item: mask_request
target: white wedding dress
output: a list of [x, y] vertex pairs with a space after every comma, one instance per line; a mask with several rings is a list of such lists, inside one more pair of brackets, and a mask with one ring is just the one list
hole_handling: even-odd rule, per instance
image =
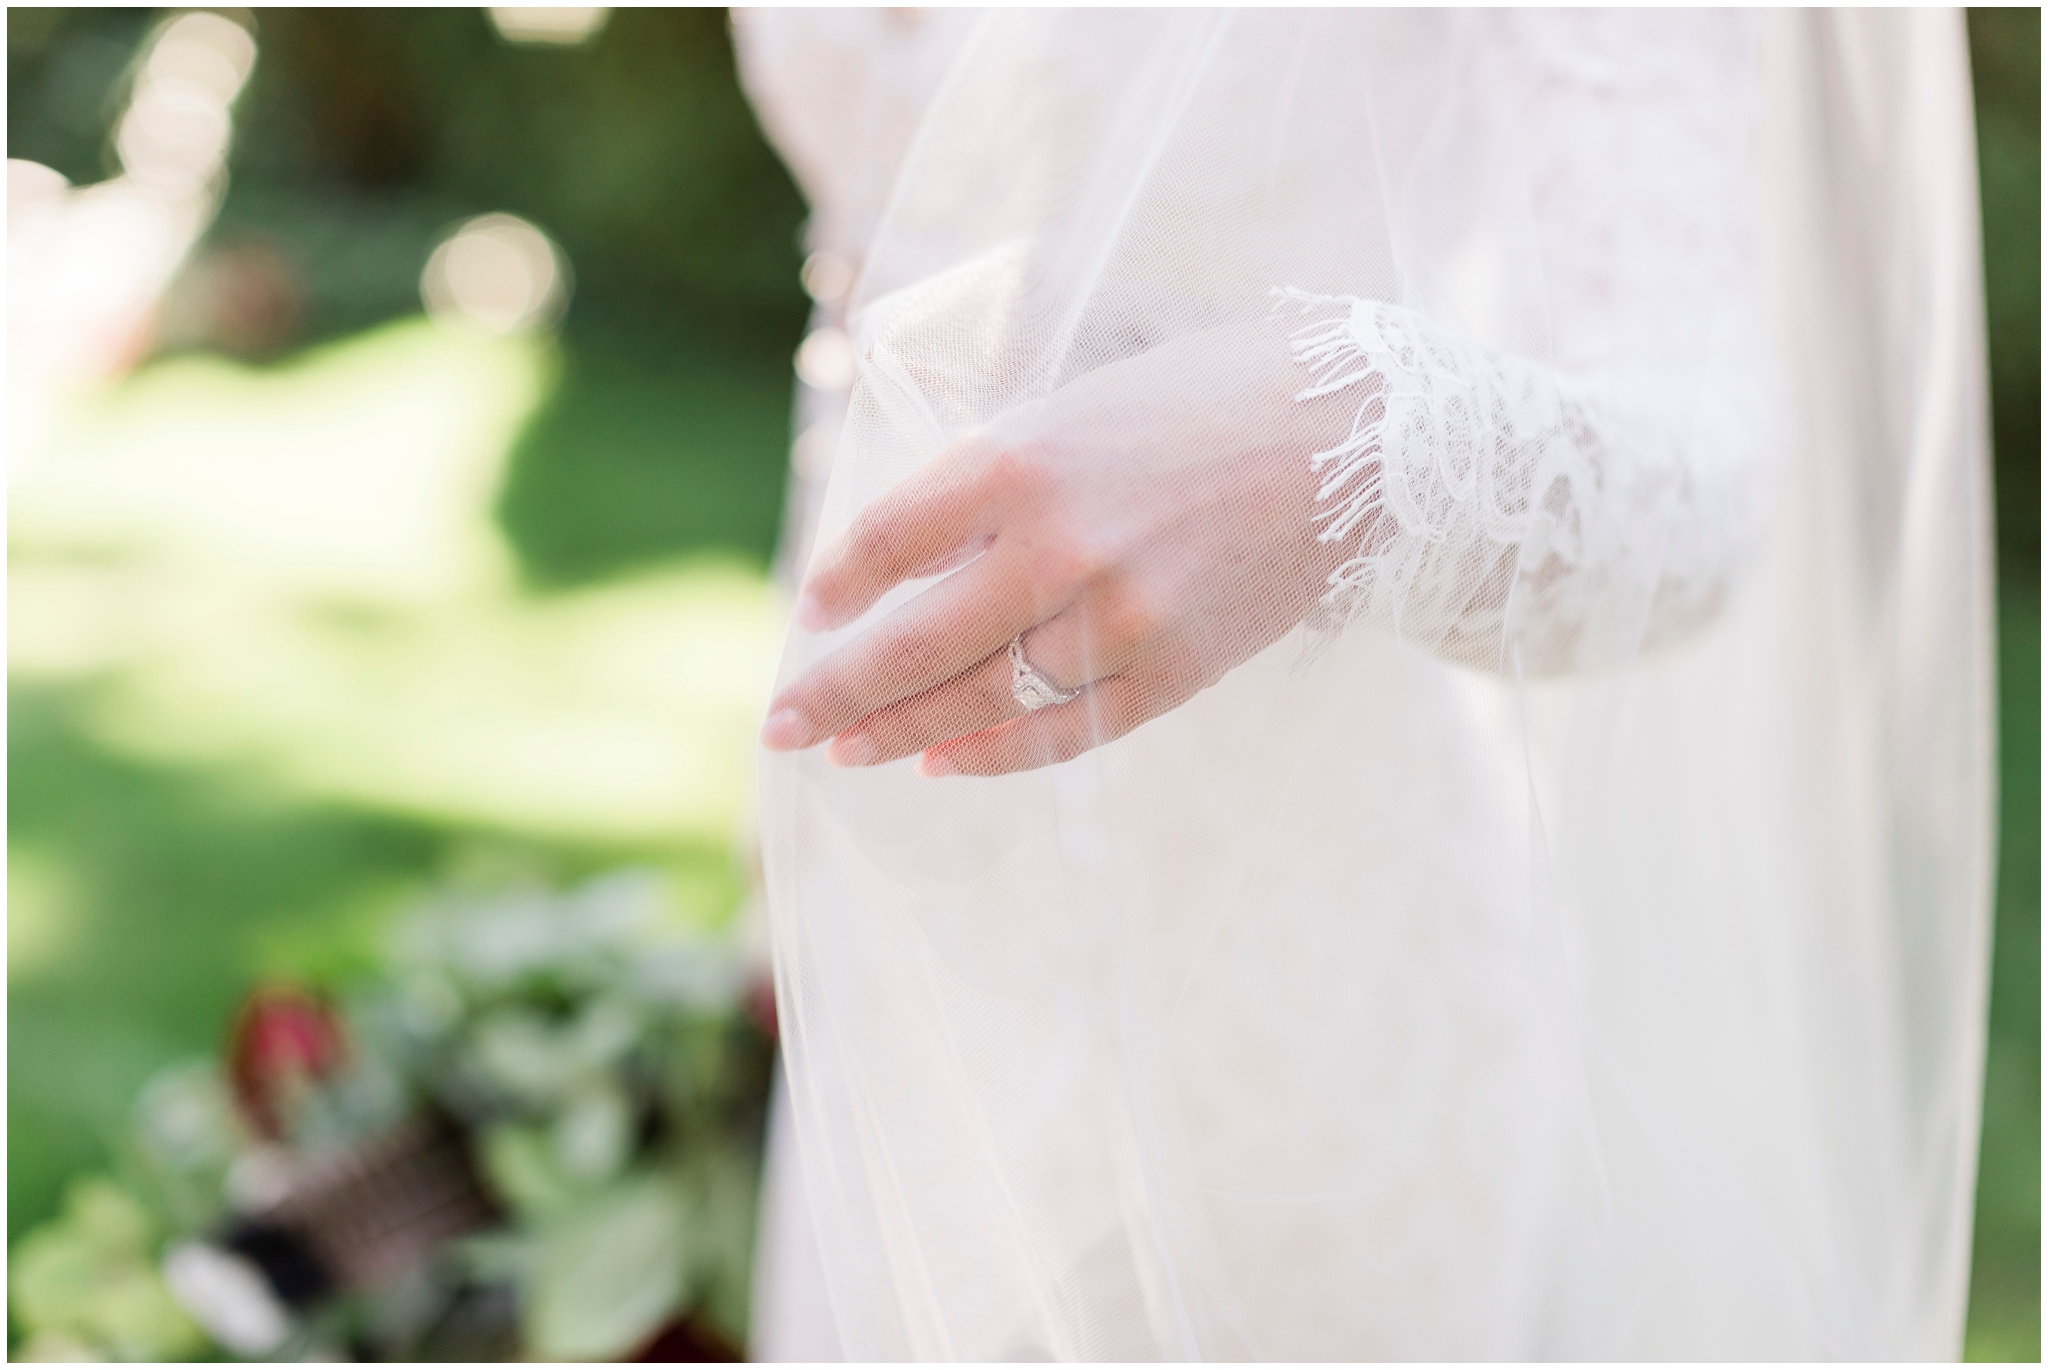
[[[808, 368], [784, 560], [794, 577], [813, 540], [994, 416], [1173, 339], [1279, 312], [1292, 334], [1302, 417], [1270, 435], [1272, 456], [1318, 472], [1317, 526], [1346, 556], [1309, 621], [1177, 709], [1066, 764], [991, 781], [926, 781], [904, 764], [843, 772], [812, 753], [765, 762], [763, 824], [790, 1089], [776, 1107], [756, 1297], [757, 1357], [1162, 1359], [1952, 1357], [1960, 1343], [1984, 987], [1990, 733], [1982, 369], [1965, 67], [1952, 18], [1821, 15], [736, 12], [742, 77], [813, 206], [810, 248], [862, 272], [851, 298], [827, 282], [816, 325], [848, 364]], [[791, 637], [784, 681], [904, 603], [899, 592], [847, 630]]]

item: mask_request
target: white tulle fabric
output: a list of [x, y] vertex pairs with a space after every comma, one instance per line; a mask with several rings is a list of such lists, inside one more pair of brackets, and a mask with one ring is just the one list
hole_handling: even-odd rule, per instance
[[[958, 439], [1103, 368], [1215, 329], [1280, 329], [1298, 362], [1255, 458], [1314, 472], [1313, 521], [1342, 563], [1299, 627], [1178, 708], [1065, 764], [993, 780], [924, 780], [905, 763], [842, 771], [813, 751], [764, 760], [762, 821], [794, 1131], [838, 1338], [854, 1358], [1946, 1358], [1959, 1350], [1981, 1050], [1990, 831], [1987, 494], [1972, 142], [1959, 20], [1949, 14], [995, 12], [973, 25], [918, 118], [847, 318], [862, 360], [819, 517], [825, 536]], [[954, 43], [814, 64], [787, 15], [740, 26], [748, 80], [828, 225], [861, 221], [891, 147], [829, 149], [845, 113], [828, 93]], [[784, 682], [900, 608], [925, 580], [835, 633], [791, 633]], [[1192, 380], [1170, 397], [1193, 433], [1234, 418]]]
[[[765, 129], [800, 183], [812, 210], [803, 235], [806, 252], [831, 256], [834, 270], [858, 271], [924, 111], [978, 18], [978, 11], [885, 9], [852, 6], [828, 9], [735, 9], [731, 16], [739, 73]], [[793, 583], [808, 558], [846, 411], [846, 388], [833, 378], [816, 385], [798, 373], [793, 418], [796, 438], [785, 503], [784, 528], [775, 568], [778, 580]], [[811, 332], [843, 329], [848, 280], [817, 291]]]

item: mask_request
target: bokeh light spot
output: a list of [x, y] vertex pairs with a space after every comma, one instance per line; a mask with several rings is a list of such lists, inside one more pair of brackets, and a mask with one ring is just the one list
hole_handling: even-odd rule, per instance
[[851, 290], [857, 275], [857, 265], [849, 255], [829, 249], [820, 249], [807, 256], [801, 270], [801, 281], [807, 293], [817, 302], [828, 307], [840, 305]]
[[500, 36], [513, 43], [572, 45], [587, 42], [600, 32], [609, 18], [609, 7], [521, 7], [489, 7], [488, 14]]
[[242, 27], [217, 14], [193, 11], [173, 19], [160, 30], [138, 74], [133, 98], [116, 134], [116, 146], [125, 172], [141, 181], [177, 193], [190, 193], [212, 181], [222, 171], [231, 131], [230, 108], [255, 62], [255, 42]]
[[836, 392], [850, 388], [857, 374], [857, 359], [851, 339], [842, 329], [826, 327], [815, 330], [805, 338], [796, 356], [795, 367], [800, 378], [807, 384], [817, 389]]
[[534, 225], [509, 214], [490, 214], [463, 223], [435, 249], [423, 273], [420, 292], [429, 313], [438, 322], [461, 331], [496, 336], [550, 325], [559, 318], [567, 303], [568, 281], [565, 261], [553, 243]]

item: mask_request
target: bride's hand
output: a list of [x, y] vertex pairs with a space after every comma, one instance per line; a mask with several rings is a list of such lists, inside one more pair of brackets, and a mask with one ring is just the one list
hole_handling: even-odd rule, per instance
[[[921, 773], [995, 775], [1064, 761], [1174, 708], [1295, 626], [1320, 596], [1343, 550], [1315, 539], [1315, 479], [1307, 457], [1343, 434], [1351, 404], [1294, 400], [1304, 380], [1289, 356], [1284, 325], [1278, 321], [1197, 334], [1092, 372], [962, 440], [870, 507], [814, 565], [797, 608], [798, 622], [816, 631], [852, 622], [895, 584], [961, 567], [803, 675], [774, 700], [762, 739], [771, 749], [794, 750], [832, 739], [827, 758], [841, 765], [871, 765], [922, 752]], [[1028, 663], [1075, 699], [1027, 713], [1013, 698], [1008, 643], [1021, 632]]]

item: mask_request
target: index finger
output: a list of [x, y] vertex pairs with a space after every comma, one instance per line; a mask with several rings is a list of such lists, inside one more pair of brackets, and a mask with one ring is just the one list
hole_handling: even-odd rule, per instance
[[804, 673], [773, 700], [762, 741], [773, 750], [791, 750], [816, 744], [845, 730], [872, 712], [942, 684], [993, 653], [1018, 633], [1044, 616], [1046, 606], [1037, 601], [1020, 571], [1019, 558], [999, 546], [988, 557], [938, 583]]
[[951, 569], [977, 553], [995, 531], [993, 508], [996, 487], [987, 445], [972, 437], [955, 444], [866, 508], [831, 546], [820, 553], [806, 579], [796, 610], [797, 621], [811, 631], [823, 631], [853, 621], [896, 584]]

